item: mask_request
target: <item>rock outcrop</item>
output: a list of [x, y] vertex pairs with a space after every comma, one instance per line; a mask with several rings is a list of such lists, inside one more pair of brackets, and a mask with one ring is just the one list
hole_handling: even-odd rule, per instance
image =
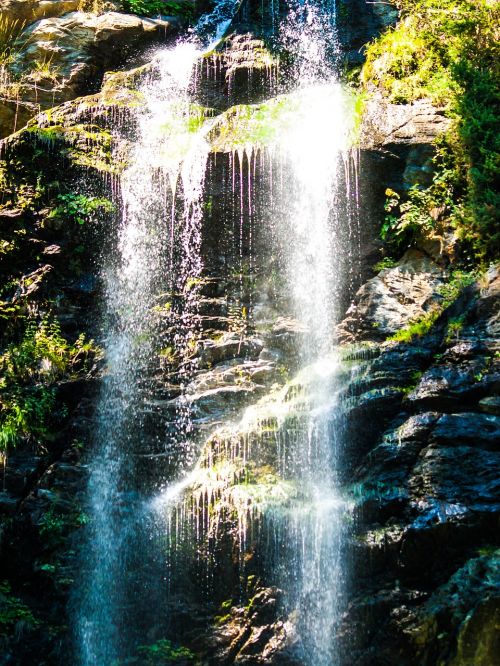
[[439, 287], [442, 287], [444, 275], [442, 269], [423, 253], [416, 250], [409, 250], [395, 267], [386, 269], [364, 284], [357, 293], [342, 322], [337, 329], [340, 342], [350, 342], [368, 339], [373, 340], [377, 339], [382, 340], [428, 312], [430, 307], [439, 300]]
[[132, 54], [137, 54], [149, 44], [167, 42], [177, 31], [180, 22], [175, 18], [150, 19], [111, 11], [100, 15], [82, 12], [72, 12], [59, 17], [41, 19], [28, 27], [21, 33], [14, 48], [15, 54], [7, 68], [7, 72], [2, 90], [4, 98], [0, 107], [0, 134], [4, 136], [20, 128], [41, 109], [47, 109], [86, 93], [99, 91], [105, 71], [121, 68]]
[[76, 11], [80, 4], [80, 0], [0, 0], [0, 10], [2, 17], [11, 21], [17, 21], [21, 24], [29, 25], [35, 22], [45, 18], [59, 17], [67, 13]]

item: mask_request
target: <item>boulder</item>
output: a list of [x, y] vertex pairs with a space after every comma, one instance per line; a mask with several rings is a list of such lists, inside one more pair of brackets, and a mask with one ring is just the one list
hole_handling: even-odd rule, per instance
[[358, 291], [351, 306], [346, 313], [346, 317], [337, 329], [339, 340], [344, 343], [371, 339], [376, 340], [384, 339], [406, 325], [428, 312], [432, 305], [440, 299], [438, 289], [443, 283], [443, 273], [439, 266], [426, 255], [416, 250], [409, 250], [395, 267], [386, 269], [364, 284]]

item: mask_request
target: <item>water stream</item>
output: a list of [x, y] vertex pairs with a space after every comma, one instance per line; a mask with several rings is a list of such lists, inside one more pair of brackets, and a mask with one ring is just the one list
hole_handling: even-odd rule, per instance
[[[96, 414], [96, 452], [89, 469], [88, 504], [91, 522], [82, 552], [83, 574], [76, 619], [79, 659], [82, 666], [110, 666], [129, 656], [142, 641], [152, 615], [168, 614], [168, 591], [173, 570], [189, 552], [181, 542], [182, 534], [200, 558], [200, 544], [211, 530], [209, 505], [213, 500], [197, 458], [201, 453], [190, 403], [191, 381], [198, 371], [192, 352], [201, 334], [198, 314], [205, 266], [202, 253], [206, 190], [211, 190], [217, 170], [210, 171], [210, 132], [216, 121], [193, 103], [193, 74], [204, 51], [198, 44], [223, 37], [240, 3], [224, 1], [199, 21], [198, 37], [159, 52], [140, 90], [146, 103], [137, 113], [130, 164], [121, 177], [116, 246], [103, 265], [104, 300], [102, 325], [107, 364]], [[286, 315], [306, 332], [297, 351], [305, 400], [299, 429], [282, 422], [275, 437], [281, 479], [300, 488], [300, 498], [285, 511], [271, 512], [264, 522], [273, 533], [269, 578], [286, 591], [285, 613], [298, 612], [298, 627], [302, 638], [298, 659], [309, 666], [340, 664], [333, 635], [345, 589], [341, 554], [347, 508], [338, 487], [343, 435], [334, 329], [340, 315], [350, 255], [346, 248], [352, 240], [352, 166], [348, 145], [352, 122], [348, 101], [336, 73], [335, 5], [306, 2], [291, 6], [280, 29], [271, 11], [276, 42], [294, 54], [294, 64], [280, 85], [297, 100], [295, 116], [259, 156], [251, 145], [234, 152], [226, 176], [233, 204], [235, 255], [239, 260], [241, 300], [236, 304], [244, 319], [257, 294], [244, 306], [243, 262], [259, 262], [252, 244], [257, 224], [267, 225], [283, 254], [278, 263], [286, 297]], [[157, 358], [178, 363], [171, 396], [163, 397]], [[251, 517], [246, 507], [239, 528], [242, 563]], [[182, 499], [198, 483], [197, 501]], [[259, 456], [259, 446], [242, 457]], [[176, 557], [163, 553], [175, 547]]]

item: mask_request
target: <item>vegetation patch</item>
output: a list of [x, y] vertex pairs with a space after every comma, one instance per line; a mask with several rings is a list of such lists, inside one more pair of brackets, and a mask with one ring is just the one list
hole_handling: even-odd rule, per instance
[[162, 639], [150, 645], [140, 646], [137, 651], [140, 656], [140, 660], [130, 662], [144, 664], [148, 666], [167, 666], [171, 664], [193, 664], [197, 661], [194, 653], [186, 647], [173, 644], [169, 639]]
[[195, 3], [188, 0], [183, 1], [173, 0], [123, 0], [123, 8], [127, 12], [143, 16], [175, 16], [183, 19], [191, 23], [195, 17]]
[[392, 226], [403, 245], [417, 228], [425, 235], [439, 221], [441, 225], [454, 229], [462, 247], [461, 259], [466, 262], [483, 264], [499, 255], [500, 247], [500, 226], [499, 222], [500, 196], [496, 187], [496, 176], [500, 163], [500, 123], [497, 111], [500, 101], [499, 5], [493, 0], [398, 0], [403, 19], [394, 29], [390, 29], [367, 47], [366, 62], [361, 73], [361, 82], [367, 91], [378, 90], [392, 102], [408, 103], [421, 98], [428, 98], [436, 105], [444, 107], [452, 121], [452, 128], [438, 141], [435, 162], [436, 177], [428, 189], [416, 188], [410, 192], [404, 209], [400, 211], [400, 221]]
[[92, 341], [86, 341], [83, 333], [72, 345], [62, 336], [59, 323], [53, 317], [47, 316], [38, 322], [32, 321], [28, 323], [21, 339], [18, 343], [11, 343], [0, 357], [0, 451], [4, 452], [24, 438], [40, 443], [49, 439], [52, 432], [66, 415], [66, 406], [56, 402], [56, 385], [61, 378], [85, 372], [89, 359], [97, 352]]
[[[464, 289], [473, 284], [478, 278], [479, 274], [475, 271], [471, 272], [466, 272], [457, 270], [452, 273], [448, 282], [440, 287], [438, 291], [441, 300], [439, 303], [435, 303], [431, 309], [392, 335], [387, 338], [387, 340], [405, 343], [409, 343], [428, 334], [442, 313], [460, 296]], [[458, 318], [449, 320], [445, 340], [446, 342], [450, 342], [453, 338], [461, 329], [465, 320], [466, 312]]]
[[12, 594], [10, 585], [6, 580], [0, 584], [0, 638], [4, 640], [11, 639], [14, 633], [22, 634], [23, 630], [37, 628], [40, 623], [34, 616], [29, 607], [24, 604], [21, 600]]
[[114, 212], [115, 206], [108, 198], [91, 196], [69, 192], [70, 193], [60, 194], [56, 196], [57, 206], [49, 213], [48, 218], [62, 218], [75, 223], [82, 225], [90, 221], [93, 217], [101, 212], [106, 213]]

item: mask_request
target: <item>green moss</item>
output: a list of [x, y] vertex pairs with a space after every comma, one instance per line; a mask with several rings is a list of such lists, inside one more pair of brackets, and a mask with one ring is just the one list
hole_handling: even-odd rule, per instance
[[213, 152], [230, 152], [249, 147], [257, 148], [271, 145], [276, 142], [280, 134], [288, 128], [291, 124], [300, 104], [299, 99], [284, 95], [272, 99], [262, 104], [233, 106], [227, 111], [219, 116], [209, 136]]
[[118, 173], [123, 170], [124, 164], [112, 158], [112, 136], [110, 131], [102, 128], [95, 124], [71, 123], [71, 117], [63, 119], [58, 116], [44, 114], [44, 124], [34, 121], [24, 131], [35, 138], [36, 142], [51, 150], [57, 146], [62, 155], [66, 155], [74, 165], [88, 168], [105, 173]]

